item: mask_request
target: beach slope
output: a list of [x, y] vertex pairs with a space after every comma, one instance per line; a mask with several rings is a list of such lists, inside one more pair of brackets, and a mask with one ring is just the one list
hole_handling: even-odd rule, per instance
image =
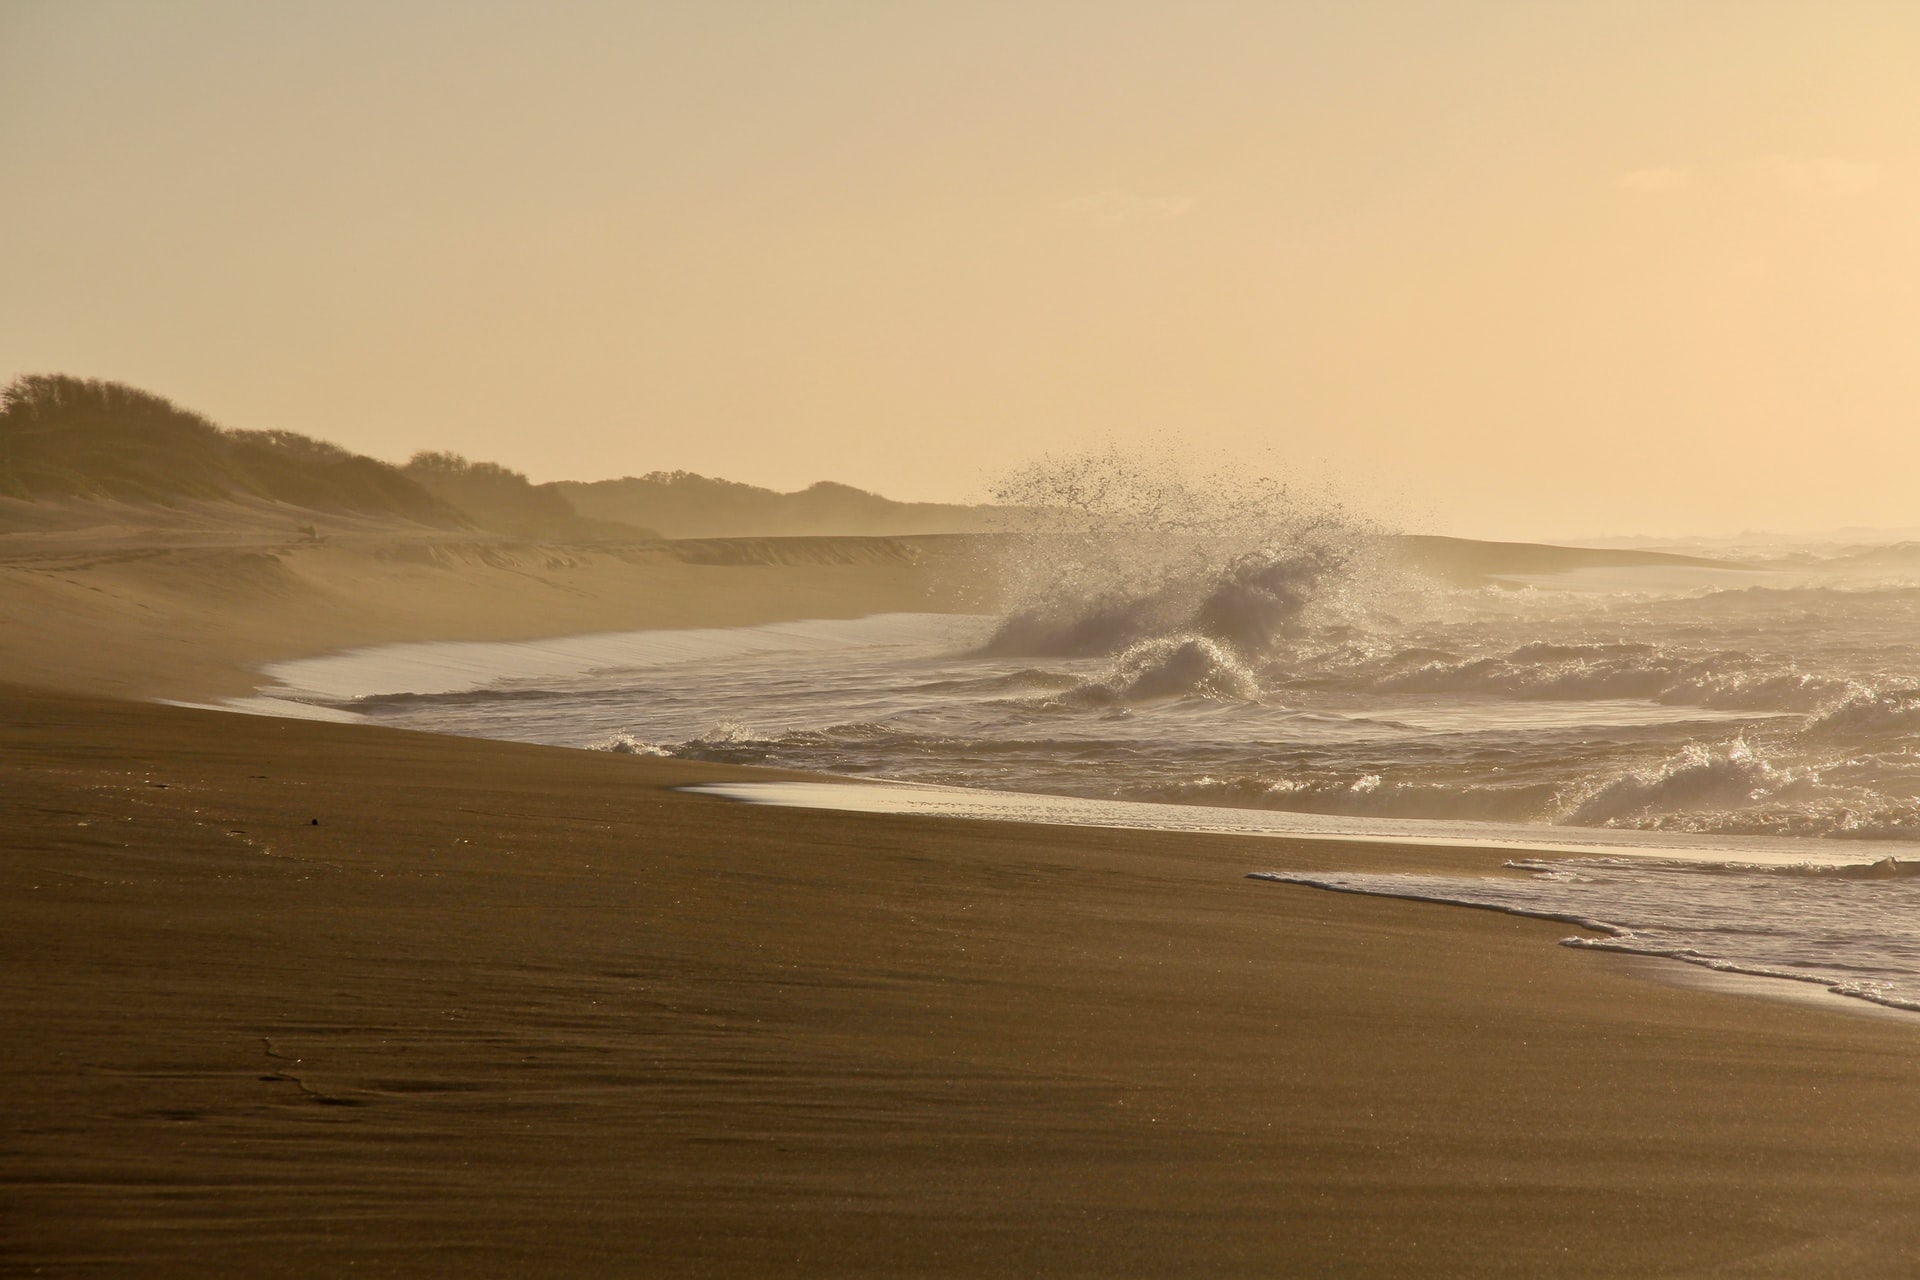
[[1250, 868], [1486, 865], [1479, 854], [771, 811], [671, 791], [735, 770], [316, 723], [277, 721], [13, 690], [0, 697], [0, 777], [6, 802], [4, 1042], [6, 1262], [34, 1274], [1435, 1274], [1896, 1274], [1920, 1246], [1920, 1063], [1908, 1025], [1648, 983], [1609, 957], [1552, 946], [1562, 925], [1258, 883]]
[[[245, 685], [243, 656], [284, 657], [311, 641], [262, 610], [139, 568], [153, 556], [44, 581], [15, 562], [2, 585], [15, 683], [0, 689], [0, 947], [9, 981], [0, 988], [0, 1271], [47, 1275], [1701, 1275], [1900, 1275], [1920, 1256], [1920, 1057], [1914, 1024], [1663, 985], [1618, 957], [1554, 946], [1568, 926], [1246, 880], [1260, 869], [1498, 869], [1488, 851], [1164, 835], [754, 808], [673, 789], [746, 770], [339, 725], [245, 717], [96, 696], [146, 691], [173, 654], [152, 639], [205, 633], [202, 665], [174, 691], [200, 697]], [[673, 625], [761, 620], [838, 581], [848, 611], [920, 588], [870, 547], [856, 555], [789, 551], [742, 565], [676, 558]], [[421, 638], [435, 615], [396, 588], [321, 640]], [[530, 562], [433, 564], [448, 598], [512, 600]], [[91, 648], [82, 624], [141, 612], [157, 618]], [[627, 569], [560, 580], [609, 602]], [[228, 635], [178, 612], [183, 597], [240, 629]], [[326, 585], [304, 553], [292, 599]], [[475, 637], [449, 607], [441, 638]]]

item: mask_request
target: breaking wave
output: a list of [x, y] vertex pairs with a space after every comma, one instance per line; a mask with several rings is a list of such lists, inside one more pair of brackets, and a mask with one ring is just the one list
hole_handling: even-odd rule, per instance
[[1650, 642], [1572, 645], [1539, 643], [1523, 645], [1507, 653], [1466, 658], [1427, 651], [1425, 661], [1411, 661], [1409, 655], [1398, 655], [1378, 682], [1381, 689], [1411, 693], [1464, 693], [1539, 700], [1644, 699], [1670, 704], [1787, 714], [1822, 710], [1863, 692], [1858, 681], [1781, 668], [1777, 662], [1740, 651], [1686, 652]]
[[1103, 672], [1083, 679], [1070, 688], [1052, 696], [1036, 699], [1034, 704], [1043, 707], [1101, 707], [1174, 698], [1198, 698], [1219, 701], [1257, 701], [1263, 694], [1258, 676], [1230, 647], [1202, 635], [1177, 635], [1139, 641], [1115, 657]]
[[1560, 819], [1574, 825], [1656, 825], [1661, 817], [1735, 808], [1765, 799], [1778, 799], [1793, 789], [1817, 784], [1817, 775], [1808, 769], [1780, 768], [1758, 757], [1743, 737], [1721, 747], [1689, 742], [1675, 758], [1650, 767], [1634, 770], [1603, 784]]
[[1049, 461], [1018, 474], [994, 494], [999, 504], [1037, 513], [1003, 564], [1004, 589], [1011, 602], [999, 627], [983, 648], [985, 655], [1084, 656], [1114, 654], [1152, 640], [1201, 639], [1227, 647], [1241, 660], [1260, 658], [1301, 633], [1314, 611], [1355, 574], [1378, 534], [1326, 500], [1306, 500], [1271, 480], [1212, 477], [1198, 483], [1112, 452]]
[[1127, 700], [1180, 696], [1198, 696], [1219, 699], [1254, 700], [1261, 694], [1258, 678], [1228, 647], [1202, 634], [1159, 638], [1138, 643], [1119, 656], [1106, 683]]
[[1858, 691], [1808, 724], [1807, 733], [1835, 737], [1860, 735], [1913, 741], [1920, 740], [1920, 689], [1901, 688], [1883, 691]]

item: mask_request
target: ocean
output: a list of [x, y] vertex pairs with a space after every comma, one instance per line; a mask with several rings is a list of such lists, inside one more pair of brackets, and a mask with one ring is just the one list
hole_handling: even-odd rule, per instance
[[1333, 889], [1455, 902], [1576, 922], [1594, 936], [1570, 941], [1801, 982], [1898, 1009], [1920, 1008], [1920, 547], [1747, 546], [1725, 561], [1511, 548], [1491, 558], [1467, 544], [1423, 547], [1321, 519], [1295, 520], [1279, 536], [1237, 537], [1219, 527], [1056, 533], [1008, 549], [1000, 608], [975, 614], [903, 614], [720, 630], [641, 632], [527, 643], [393, 646], [274, 666], [264, 707], [435, 731], [652, 756], [786, 767], [909, 786], [718, 788], [735, 798], [1160, 828], [1482, 844], [1513, 850], [1516, 875], [1488, 879], [1349, 875], [1285, 876]]

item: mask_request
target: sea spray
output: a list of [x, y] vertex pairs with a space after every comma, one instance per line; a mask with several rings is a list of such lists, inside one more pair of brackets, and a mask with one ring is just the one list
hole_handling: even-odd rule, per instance
[[1315, 609], [1326, 604], [1366, 560], [1379, 535], [1329, 500], [1306, 500], [1269, 478], [1217, 474], [1196, 480], [1115, 451], [1045, 461], [1018, 472], [995, 489], [997, 502], [1028, 512], [1026, 525], [1002, 565], [1007, 614], [982, 651], [989, 655], [1093, 656], [1124, 653], [1148, 641], [1184, 644], [1191, 665], [1200, 640], [1230, 649], [1235, 662], [1261, 659], [1301, 633]]

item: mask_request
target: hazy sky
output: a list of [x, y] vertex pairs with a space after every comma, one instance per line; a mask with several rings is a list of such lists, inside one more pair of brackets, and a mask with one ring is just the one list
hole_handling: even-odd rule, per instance
[[53, 370], [132, 382], [235, 426], [293, 428], [389, 459], [445, 447], [556, 480], [684, 468], [788, 489], [829, 477], [905, 498], [964, 499], [1035, 454], [1170, 440], [1179, 452], [1334, 483], [1362, 507], [1417, 528], [1498, 537], [1920, 523], [1920, 3], [1617, 0], [844, 2], [244, 3], [0, 0], [0, 375]]

